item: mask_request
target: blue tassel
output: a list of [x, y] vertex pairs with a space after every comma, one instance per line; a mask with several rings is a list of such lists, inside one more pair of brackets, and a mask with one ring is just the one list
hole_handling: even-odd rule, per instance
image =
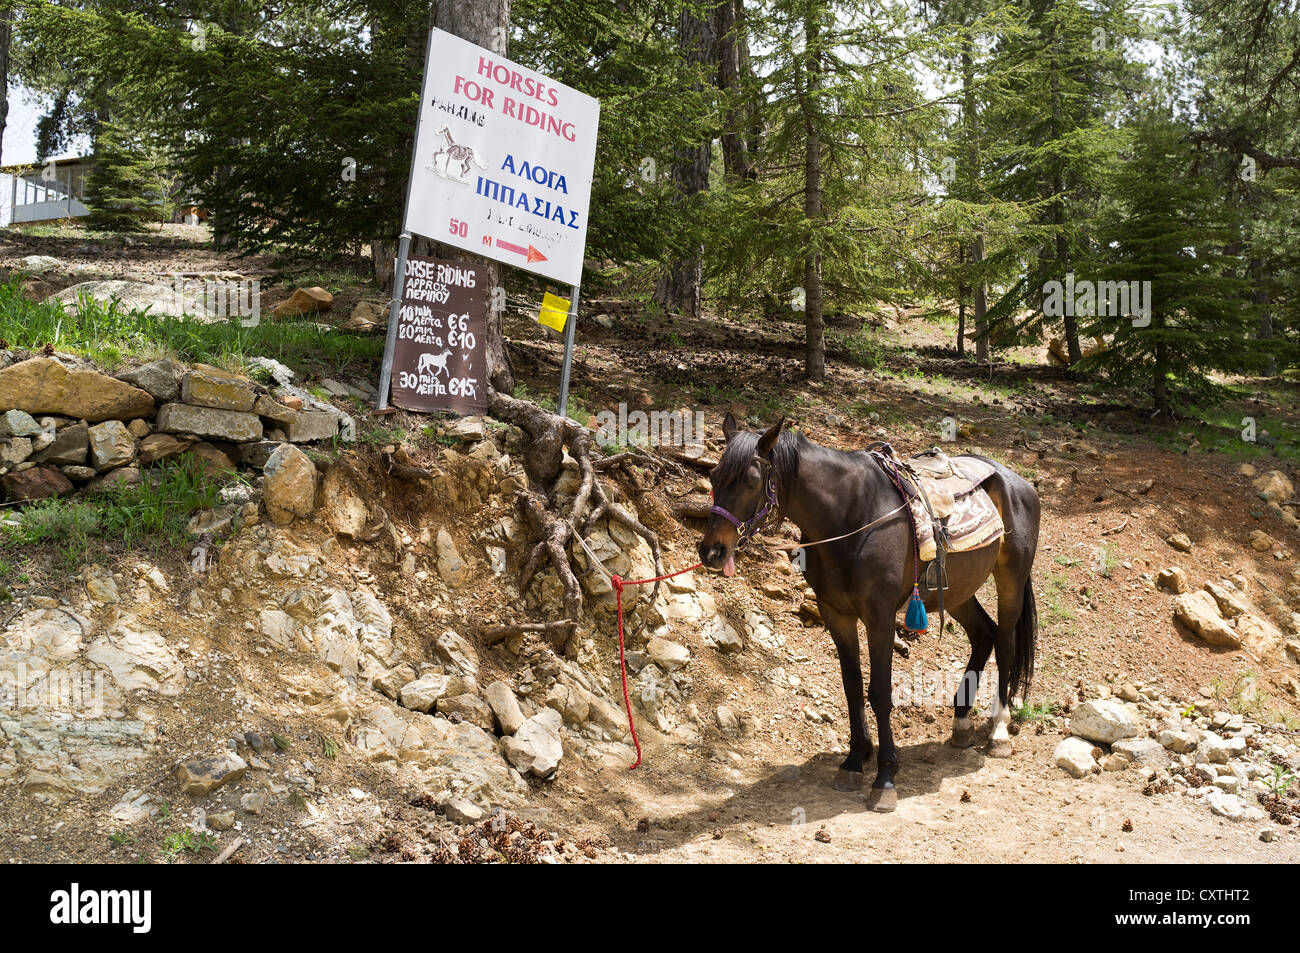
[[914, 632], [924, 632], [928, 626], [927, 614], [922, 600], [916, 587], [914, 587], [912, 595], [908, 605], [904, 623], [907, 630]]

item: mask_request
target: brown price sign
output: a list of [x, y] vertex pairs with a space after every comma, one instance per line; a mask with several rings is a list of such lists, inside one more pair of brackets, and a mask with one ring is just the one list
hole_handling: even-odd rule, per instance
[[449, 410], [461, 414], [475, 414], [487, 411], [486, 371], [487, 296], [485, 286], [487, 273], [486, 266], [439, 259], [408, 258], [405, 265], [392, 372], [391, 402], [400, 408], [417, 411]]

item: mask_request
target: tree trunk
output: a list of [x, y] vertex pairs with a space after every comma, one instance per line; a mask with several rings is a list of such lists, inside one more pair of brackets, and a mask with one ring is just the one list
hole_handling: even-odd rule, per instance
[[[814, 93], [820, 86], [821, 78], [818, 60], [819, 28], [816, 5], [811, 5], [805, 19], [806, 82], [804, 110], [806, 138], [804, 214], [815, 230], [822, 216], [822, 163], [820, 134], [815, 116]], [[816, 249], [817, 236], [813, 235], [813, 250], [805, 259], [805, 353], [806, 375], [809, 380], [819, 381], [825, 378], [825, 349], [822, 281], [821, 276], [822, 256]]]
[[[958, 310], [958, 324], [956, 342], [956, 350], [959, 357], [964, 355], [965, 351], [964, 341], [966, 322], [966, 288], [964, 280], [959, 278], [957, 290]], [[960, 276], [965, 261], [965, 247], [964, 243], [958, 243], [958, 272]]]
[[3, 142], [3, 137], [7, 122], [8, 104], [9, 51], [12, 26], [12, 10], [6, 7], [0, 10], [0, 146]]
[[[511, 0], [438, 0], [435, 6], [434, 26], [474, 43], [502, 56], [508, 53]], [[486, 356], [489, 381], [499, 394], [512, 394], [515, 388], [515, 378], [506, 347], [503, 329], [504, 307], [495, 307], [496, 302], [504, 303], [504, 287], [502, 277], [502, 266], [498, 263], [458, 249], [446, 249], [446, 255], [484, 265], [487, 271], [489, 310], [487, 322]]]
[[748, 62], [747, 41], [744, 33], [743, 0], [722, 0], [715, 9], [715, 34], [717, 42], [718, 75], [717, 84], [725, 101], [724, 120], [721, 142], [726, 175], [732, 179], [753, 179], [755, 175], [747, 134], [751, 119], [749, 107], [750, 99], [750, 77], [746, 71]]
[[1155, 356], [1153, 376], [1153, 406], [1155, 411], [1159, 413], [1168, 413], [1169, 405], [1167, 389], [1167, 374], [1165, 344], [1157, 343], [1155, 349]]
[[[697, 245], [687, 257], [674, 263], [658, 282], [654, 298], [664, 308], [698, 318], [701, 312], [701, 296], [703, 247]], [[697, 15], [693, 8], [687, 7], [681, 11], [679, 22], [679, 45], [685, 60], [703, 69], [713, 61], [716, 42], [715, 32], [716, 10]], [[678, 151], [673, 166], [673, 178], [684, 203], [708, 188], [712, 146], [710, 137], [705, 141]]]
[[[1055, 262], [1057, 279], [1064, 283], [1070, 265], [1069, 260], [1068, 241], [1065, 230], [1064, 179], [1061, 159], [1058, 155], [1054, 160], [1053, 185], [1053, 223], [1055, 227]], [[1053, 53], [1049, 63], [1051, 73], [1052, 117], [1051, 133], [1053, 142], [1059, 141], [1061, 120], [1061, 99], [1059, 65], [1056, 56], [1057, 39], [1054, 28], [1052, 43]], [[1064, 333], [1070, 365], [1075, 365], [1082, 357], [1078, 333], [1078, 326], [1072, 302], [1067, 302], [1064, 311]]]
[[[961, 59], [963, 92], [963, 123], [967, 149], [967, 201], [975, 201], [980, 177], [977, 116], [976, 112], [974, 67], [971, 41], [968, 35], [963, 40]], [[987, 304], [986, 287], [982, 271], [985, 244], [982, 230], [974, 236], [971, 248], [971, 261], [974, 275], [973, 294], [973, 313], [975, 328], [975, 348], [977, 361], [986, 362], [990, 356], [989, 330], [986, 318]]]
[[[1252, 258], [1250, 264], [1250, 272], [1252, 284], [1251, 303], [1258, 308], [1259, 314], [1256, 338], [1262, 341], [1274, 338], [1273, 314], [1270, 306], [1271, 298], [1267, 282], [1266, 264], [1262, 258]], [[1265, 377], [1277, 376], [1278, 369], [1276, 360], [1270, 357], [1262, 372]]]

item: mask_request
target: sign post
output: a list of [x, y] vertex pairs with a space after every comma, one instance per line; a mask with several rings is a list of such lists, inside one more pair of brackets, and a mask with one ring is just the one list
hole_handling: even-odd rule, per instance
[[571, 309], [565, 328], [565, 356], [561, 376], [559, 408], [563, 414], [567, 401], [599, 116], [598, 100], [446, 32], [435, 29], [429, 33], [419, 119], [404, 212], [377, 409], [387, 407], [402, 314], [401, 302], [411, 235], [418, 234], [572, 286]]

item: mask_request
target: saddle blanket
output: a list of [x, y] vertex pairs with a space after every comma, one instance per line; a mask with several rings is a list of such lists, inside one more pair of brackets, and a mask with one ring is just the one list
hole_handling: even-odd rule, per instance
[[[990, 496], [981, 486], [982, 482], [994, 473], [994, 467], [985, 461], [969, 457], [951, 458], [936, 448], [918, 455], [907, 461], [928, 497], [935, 520], [939, 521], [946, 533], [945, 552], [962, 552], [982, 547], [1000, 539], [1005, 531], [1000, 515]], [[934, 560], [937, 554], [936, 533], [924, 500], [918, 494], [909, 501], [915, 521], [922, 563]]]

